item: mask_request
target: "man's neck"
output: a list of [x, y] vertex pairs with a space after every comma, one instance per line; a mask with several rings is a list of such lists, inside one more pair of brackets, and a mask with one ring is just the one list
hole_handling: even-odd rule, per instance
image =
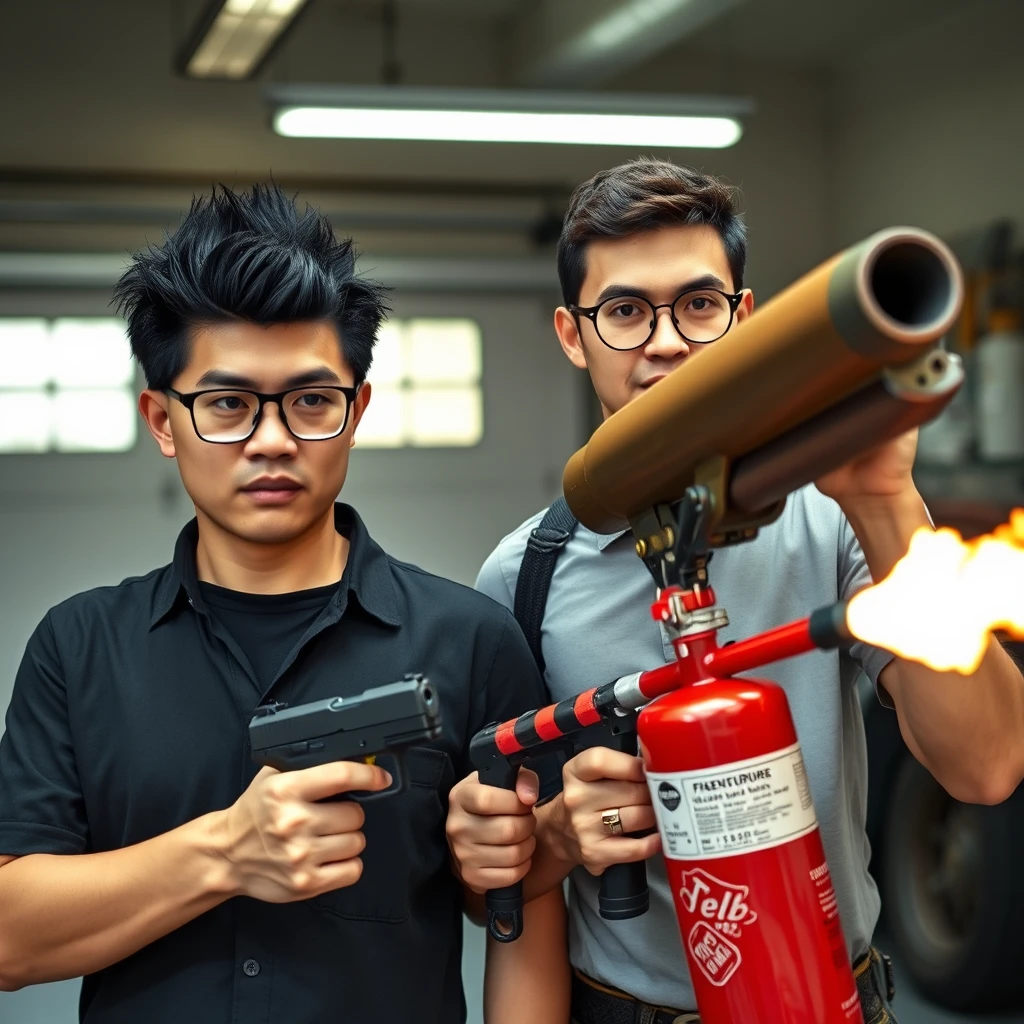
[[198, 580], [239, 592], [259, 594], [285, 594], [329, 585], [340, 581], [349, 555], [350, 541], [336, 530], [333, 507], [323, 519], [299, 536], [283, 543], [267, 543], [250, 541], [227, 532], [197, 509], [199, 532], [196, 555]]

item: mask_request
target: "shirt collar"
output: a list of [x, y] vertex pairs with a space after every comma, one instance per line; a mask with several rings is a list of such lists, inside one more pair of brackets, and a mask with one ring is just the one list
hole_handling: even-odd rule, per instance
[[[349, 539], [350, 547], [347, 563], [336, 594], [332, 601], [339, 617], [344, 612], [350, 594], [363, 610], [385, 625], [400, 626], [402, 621], [389, 558], [370, 536], [360, 516], [351, 506], [337, 502], [334, 507], [335, 529]], [[197, 519], [192, 519], [182, 530], [176, 542], [173, 560], [156, 590], [150, 624], [152, 629], [170, 613], [181, 600], [186, 600], [200, 612], [206, 612], [197, 576], [196, 549], [199, 534]]]
[[598, 550], [602, 552], [629, 532], [628, 530], [622, 530], [612, 534], [595, 534], [597, 541], [596, 541]]

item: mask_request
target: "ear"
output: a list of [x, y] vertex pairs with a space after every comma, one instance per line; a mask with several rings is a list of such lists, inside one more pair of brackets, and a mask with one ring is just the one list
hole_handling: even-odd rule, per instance
[[560, 306], [554, 312], [554, 328], [560, 344], [567, 357], [574, 366], [580, 369], [587, 369], [587, 363], [576, 319], [566, 307]]
[[751, 289], [744, 289], [742, 292], [742, 297], [734, 315], [734, 319], [736, 323], [740, 323], [752, 313], [754, 308], [754, 297]]
[[140, 395], [138, 405], [139, 410], [151, 434], [156, 441], [161, 452], [165, 457], [174, 458], [176, 453], [169, 413], [169, 398], [164, 393], [147, 388]]
[[350, 447], [354, 447], [356, 443], [356, 429], [363, 416], [372, 396], [372, 386], [368, 381], [364, 381], [360, 387], [350, 414], [352, 421], [347, 428], [351, 433], [349, 443]]

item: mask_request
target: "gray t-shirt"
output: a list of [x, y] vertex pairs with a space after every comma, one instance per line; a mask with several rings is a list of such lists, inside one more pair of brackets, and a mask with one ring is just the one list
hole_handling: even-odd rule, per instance
[[[857, 683], [862, 668], [874, 685], [891, 655], [859, 644], [846, 653], [820, 651], [774, 664], [756, 673], [784, 686], [793, 714], [851, 958], [862, 955], [869, 947], [880, 905], [876, 886], [867, 871], [870, 849], [866, 834], [867, 756]], [[542, 631], [546, 685], [556, 701], [633, 672], [654, 667], [675, 657], [667, 637], [649, 613], [655, 583], [635, 552], [631, 535], [599, 536], [581, 525], [559, 558], [551, 584]], [[872, 581], [860, 545], [839, 507], [811, 486], [791, 495], [779, 520], [762, 530], [754, 542], [715, 551], [709, 566], [710, 581], [731, 622], [718, 636], [721, 644], [794, 620], [850, 595]], [[625, 921], [604, 921], [597, 910], [598, 881], [581, 867], [572, 872], [569, 883], [571, 963], [591, 977], [657, 1005], [693, 1010], [695, 1003], [661, 856], [647, 862], [652, 908], [641, 917]], [[476, 588], [510, 608], [527, 539], [542, 516], [540, 512], [502, 540], [481, 569]]]

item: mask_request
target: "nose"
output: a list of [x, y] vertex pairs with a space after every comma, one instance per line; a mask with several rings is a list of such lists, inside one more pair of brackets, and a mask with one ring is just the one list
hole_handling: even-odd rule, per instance
[[662, 307], [655, 310], [655, 327], [652, 335], [645, 347], [645, 353], [648, 358], [670, 358], [688, 354], [690, 350], [686, 341], [677, 330], [672, 319], [672, 310], [668, 307]]
[[285, 425], [281, 418], [279, 405], [275, 402], [266, 402], [263, 407], [263, 411], [256, 429], [245, 444], [245, 453], [247, 457], [277, 458], [294, 456], [298, 450], [296, 440]]

